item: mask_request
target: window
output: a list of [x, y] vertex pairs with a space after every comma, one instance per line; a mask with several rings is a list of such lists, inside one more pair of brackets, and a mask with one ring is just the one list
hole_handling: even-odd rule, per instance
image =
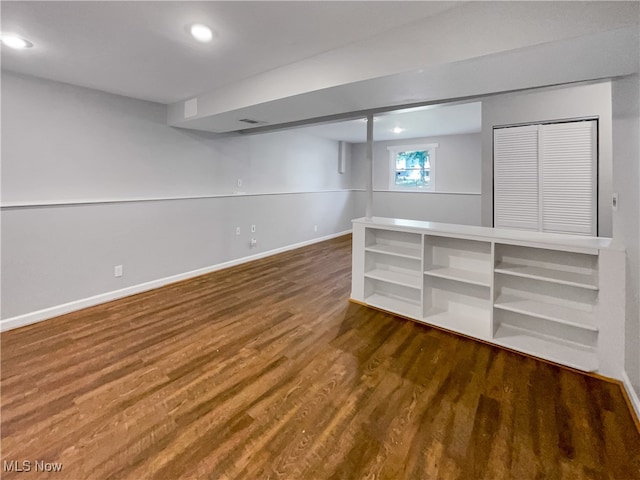
[[511, 228], [583, 235], [597, 235], [597, 120], [580, 121], [498, 128], [494, 128], [494, 226], [500, 228]]
[[424, 144], [422, 145], [405, 145], [388, 147], [390, 158], [390, 174], [389, 189], [394, 190], [423, 191], [435, 191], [435, 155], [437, 144]]

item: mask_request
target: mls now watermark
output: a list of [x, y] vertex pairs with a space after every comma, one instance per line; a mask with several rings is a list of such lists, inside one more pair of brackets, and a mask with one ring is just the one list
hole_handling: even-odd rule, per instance
[[3, 472], [29, 472], [33, 471], [38, 472], [61, 472], [63, 467], [63, 463], [49, 462], [38, 460], [33, 461], [27, 460], [22, 461], [14, 460], [8, 461], [4, 459], [3, 466]]

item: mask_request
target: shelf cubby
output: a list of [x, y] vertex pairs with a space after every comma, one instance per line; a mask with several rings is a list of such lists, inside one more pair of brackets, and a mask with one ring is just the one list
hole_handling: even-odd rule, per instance
[[494, 272], [498, 274], [534, 279], [562, 285], [577, 287], [592, 290], [598, 290], [597, 255], [579, 253], [555, 251], [547, 249], [522, 247], [510, 245], [496, 244], [495, 263]]
[[365, 252], [371, 252], [403, 258], [421, 260], [422, 256], [421, 248], [422, 244], [422, 239], [420, 234], [393, 231], [371, 228], [367, 228], [365, 236]]
[[481, 286], [489, 287], [491, 283], [491, 243], [472, 240], [434, 236], [425, 236], [424, 249], [424, 274], [430, 276]]
[[497, 310], [494, 314], [494, 323], [496, 327], [492, 342], [530, 355], [585, 371], [594, 371], [598, 369], [597, 346], [597, 333], [593, 331], [517, 313]]
[[410, 288], [420, 289], [420, 278], [416, 276], [400, 271], [380, 269], [376, 269], [370, 271], [365, 274], [365, 278], [369, 278], [378, 280]]
[[555, 338], [563, 342], [590, 348], [596, 347], [597, 342], [598, 331], [588, 328], [584, 328], [580, 325], [558, 322], [538, 317], [534, 317], [527, 314], [520, 313], [503, 310], [503, 311], [498, 310], [494, 312], [494, 322], [497, 332], [501, 326], [506, 325], [518, 328], [525, 331]]
[[594, 308], [597, 301], [597, 291], [574, 286], [562, 285], [530, 278], [512, 277], [496, 279], [495, 288], [496, 296], [493, 306], [497, 309], [525, 315], [594, 332], [598, 331], [594, 312]]
[[448, 329], [481, 338], [489, 338], [491, 333], [491, 314], [490, 291], [489, 287], [466, 283], [444, 278], [425, 276], [424, 283], [424, 297], [423, 304], [424, 312], [423, 321]]
[[378, 252], [368, 251], [365, 254], [365, 277], [387, 282], [406, 287], [418, 289], [422, 288], [421, 277], [421, 260], [399, 256], [390, 256]]
[[496, 300], [494, 307], [503, 310], [518, 313], [583, 329], [597, 332], [598, 328], [593, 325], [594, 318], [592, 313], [558, 305], [529, 299], [509, 294], [501, 294]]
[[421, 318], [421, 292], [420, 288], [409, 288], [396, 284], [370, 277], [365, 277], [365, 303], [375, 307], [411, 318]]

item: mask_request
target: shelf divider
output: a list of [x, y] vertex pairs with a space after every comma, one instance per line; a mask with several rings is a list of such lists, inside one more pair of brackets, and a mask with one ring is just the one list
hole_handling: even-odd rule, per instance
[[422, 289], [422, 281], [418, 271], [416, 271], [415, 275], [391, 270], [375, 269], [365, 273], [365, 277], [398, 285], [415, 289]]
[[495, 267], [494, 271], [499, 274], [510, 275], [526, 278], [540, 280], [565, 285], [583, 288], [597, 291], [598, 287], [594, 278], [590, 275], [553, 269], [534, 266], [521, 265], [510, 263], [500, 263]]
[[412, 259], [419, 260], [421, 259], [421, 255], [419, 246], [414, 248], [414, 247], [399, 246], [395, 245], [379, 244], [375, 244], [365, 248], [365, 251], [373, 252], [378, 253]]
[[594, 325], [595, 321], [594, 316], [592, 313], [558, 305], [541, 302], [524, 298], [509, 294], [500, 294], [494, 304], [495, 308], [539, 318], [550, 321], [594, 332], [598, 332], [598, 328]]
[[482, 286], [489, 287], [491, 284], [491, 274], [489, 273], [478, 272], [442, 266], [436, 265], [429, 265], [424, 272], [425, 275], [442, 278]]

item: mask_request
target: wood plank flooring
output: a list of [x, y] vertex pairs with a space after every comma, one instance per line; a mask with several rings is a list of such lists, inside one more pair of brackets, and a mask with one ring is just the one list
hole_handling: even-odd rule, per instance
[[[347, 236], [207, 275], [2, 334], [1, 429], [3, 470], [30, 460], [31, 472], [4, 472], [1, 478], [128, 479], [303, 479], [307, 480], [370, 479], [640, 479], [640, 439], [619, 386], [350, 303], [350, 237]], [[62, 473], [35, 472], [36, 461], [62, 463]]]

